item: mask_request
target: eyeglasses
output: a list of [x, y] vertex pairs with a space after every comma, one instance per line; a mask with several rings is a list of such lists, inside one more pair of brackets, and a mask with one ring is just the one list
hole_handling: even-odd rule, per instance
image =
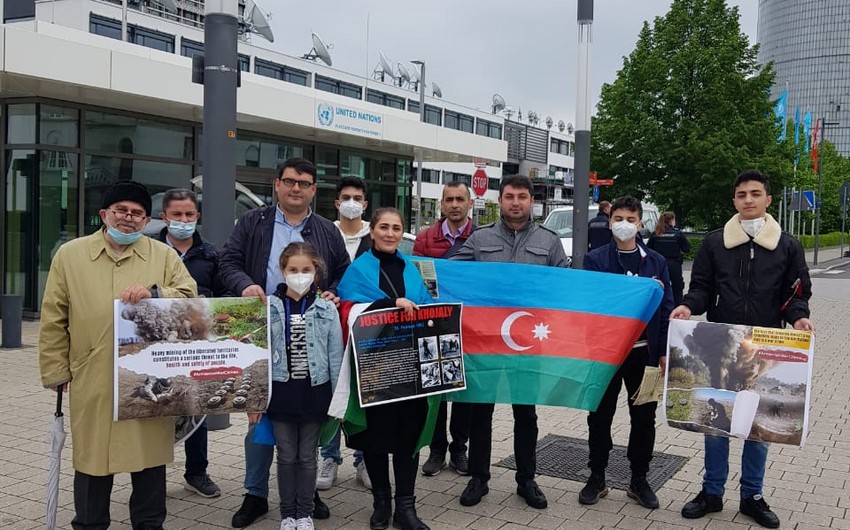
[[132, 221], [137, 222], [141, 221], [147, 217], [146, 213], [140, 210], [134, 210], [132, 211], [121, 208], [117, 208], [108, 210], [113, 213], [116, 217], [121, 218], [125, 218], [129, 217]]
[[303, 181], [290, 178], [281, 178], [280, 180], [285, 187], [291, 188], [297, 185], [299, 187], [303, 190], [307, 189], [315, 183], [308, 181]]

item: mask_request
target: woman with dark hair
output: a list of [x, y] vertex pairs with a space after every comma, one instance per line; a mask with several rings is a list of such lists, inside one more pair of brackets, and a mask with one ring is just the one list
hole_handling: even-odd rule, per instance
[[682, 269], [683, 255], [690, 251], [690, 245], [686, 237], [676, 226], [675, 214], [671, 211], [665, 211], [661, 215], [655, 231], [650, 237], [647, 243], [647, 247], [656, 251], [666, 258], [669, 273], [674, 297], [674, 303], [678, 306], [683, 300], [684, 282]]
[[[379, 530], [388, 528], [391, 514], [394, 527], [406, 530], [426, 530], [430, 529], [417, 517], [414, 491], [421, 447], [430, 443], [441, 396], [432, 396], [378, 405], [363, 409], [365, 428], [357, 429], [349, 423], [343, 423], [349, 447], [362, 450], [367, 471], [371, 479], [374, 511], [370, 519], [370, 529]], [[373, 213], [370, 225], [372, 248], [356, 259], [349, 267], [339, 285], [339, 294], [342, 300], [357, 303], [370, 303], [366, 310], [398, 308], [412, 314], [421, 305], [432, 300], [417, 269], [398, 249], [404, 230], [403, 217], [396, 208], [381, 208]], [[391, 509], [391, 489], [389, 477], [389, 454], [393, 454], [393, 467], [395, 482], [395, 513]], [[351, 401], [349, 407], [356, 406], [356, 400]]]

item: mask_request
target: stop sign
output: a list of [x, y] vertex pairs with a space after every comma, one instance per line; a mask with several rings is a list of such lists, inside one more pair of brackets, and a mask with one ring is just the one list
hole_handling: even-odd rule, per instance
[[479, 167], [475, 172], [472, 177], [472, 188], [476, 196], [481, 197], [485, 194], [488, 186], [488, 178], [485, 170]]

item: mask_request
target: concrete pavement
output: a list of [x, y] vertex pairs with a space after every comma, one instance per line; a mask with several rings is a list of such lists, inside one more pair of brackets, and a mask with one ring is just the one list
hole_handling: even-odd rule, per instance
[[[419, 514], [435, 530], [470, 528], [476, 530], [534, 528], [543, 530], [612, 528], [642, 530], [693, 528], [712, 530], [746, 530], [751, 521], [737, 513], [737, 488], [741, 443], [734, 440], [725, 510], [699, 520], [684, 520], [680, 515], [681, 505], [701, 489], [702, 436], [658, 424], [656, 450], [689, 457], [688, 463], [658, 491], [662, 508], [652, 511], [639, 507], [618, 489], [592, 507], [579, 506], [576, 497], [583, 484], [542, 476], [537, 479], [549, 500], [548, 510], [529, 509], [514, 492], [513, 471], [492, 467], [491, 492], [480, 505], [466, 509], [457, 500], [467, 480], [447, 469], [435, 478], [418, 478]], [[838, 279], [825, 280], [816, 275], [812, 312], [819, 331], [808, 443], [802, 448], [775, 445], [771, 448], [764, 495], [782, 519], [782, 528], [810, 529], [827, 528], [850, 530], [850, 424], [850, 386], [846, 382], [850, 372], [850, 293], [850, 289], [836, 290]], [[24, 348], [0, 351], [0, 529], [42, 529], [45, 520], [46, 442], [55, 396], [41, 387], [38, 376], [36, 343], [38, 323], [24, 323]], [[245, 417], [233, 415], [230, 429], [210, 433], [210, 474], [223, 490], [220, 499], [203, 499], [182, 489], [183, 449], [176, 450], [175, 463], [168, 468], [168, 530], [229, 528], [231, 517], [241, 503], [243, 472], [243, 438], [246, 428]], [[355, 483], [350, 450], [346, 452], [338, 483], [322, 495], [331, 508], [332, 518], [315, 524], [319, 530], [367, 528], [372, 503], [369, 492]], [[567, 409], [539, 407], [540, 438], [551, 433], [585, 438], [587, 431], [584, 412]], [[499, 406], [495, 414], [493, 463], [512, 453], [512, 419], [509, 407]], [[69, 528], [73, 510], [70, 435], [63, 456], [59, 518], [60, 528]], [[113, 529], [129, 529], [127, 504], [130, 496], [129, 475], [118, 475], [112, 497]], [[625, 445], [628, 438], [628, 416], [623, 395], [614, 426], [614, 443]], [[271, 530], [280, 526], [275, 506], [267, 516], [249, 528]], [[276, 505], [277, 495], [273, 474], [270, 504]]]

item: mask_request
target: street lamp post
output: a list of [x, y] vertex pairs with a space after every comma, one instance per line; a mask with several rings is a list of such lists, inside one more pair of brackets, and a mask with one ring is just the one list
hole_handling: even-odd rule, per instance
[[[418, 202], [418, 206], [416, 210], [415, 223], [413, 233], [418, 234], [421, 221], [421, 214], [423, 205], [422, 196], [422, 176], [423, 154], [421, 149], [417, 156], [418, 160], [416, 194]], [[420, 66], [419, 83], [419, 102], [420, 122], [425, 123], [425, 62], [420, 60], [416, 60], [411, 63]]]
[[593, 0], [577, 0], [578, 46], [577, 99], [575, 141], [575, 169], [573, 211], [573, 250], [572, 262], [574, 268], [583, 268], [583, 260], [588, 248], [588, 224], [590, 153], [590, 108], [588, 99], [588, 84], [590, 57], [590, 48], [592, 40], [591, 30], [593, 19]]
[[823, 152], [822, 145], [826, 137], [826, 130], [827, 126], [836, 126], [839, 122], [827, 122], [825, 117], [821, 117], [821, 130], [820, 137], [818, 141], [819, 150], [818, 155], [818, 169], [817, 192], [815, 200], [815, 235], [814, 242], [813, 265], [817, 267], [819, 252], [821, 224], [820, 226], [821, 210], [821, 206], [823, 202], [822, 193], [823, 167]]

